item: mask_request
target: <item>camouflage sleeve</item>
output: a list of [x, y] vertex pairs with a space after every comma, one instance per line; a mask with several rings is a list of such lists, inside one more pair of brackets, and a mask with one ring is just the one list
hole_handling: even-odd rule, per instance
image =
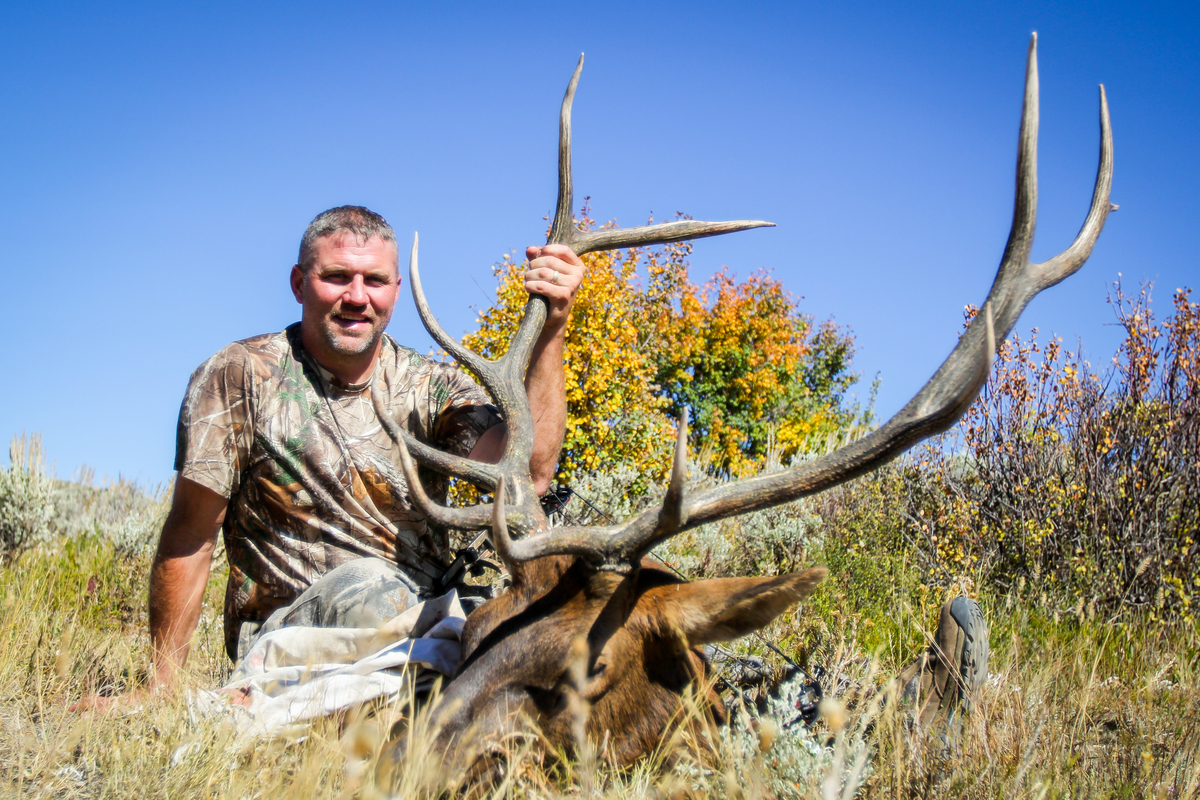
[[178, 422], [175, 467], [180, 477], [187, 478], [228, 498], [238, 491], [241, 475], [249, 461], [249, 445], [253, 437], [249, 397], [252, 392], [244, 349], [235, 344], [224, 349], [205, 362], [192, 374], [181, 408]]
[[436, 364], [433, 369], [429, 384], [430, 419], [432, 423], [429, 443], [441, 450], [463, 456], [468, 456], [478, 440], [486, 430], [502, 421], [499, 411], [491, 402], [484, 390], [467, 375], [452, 364]]

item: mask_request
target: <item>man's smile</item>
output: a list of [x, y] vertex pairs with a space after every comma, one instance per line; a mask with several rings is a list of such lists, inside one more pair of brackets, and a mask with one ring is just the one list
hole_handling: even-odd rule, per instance
[[333, 320], [341, 326], [352, 330], [364, 327], [370, 327], [373, 321], [367, 316], [342, 313], [336, 313], [332, 315]]

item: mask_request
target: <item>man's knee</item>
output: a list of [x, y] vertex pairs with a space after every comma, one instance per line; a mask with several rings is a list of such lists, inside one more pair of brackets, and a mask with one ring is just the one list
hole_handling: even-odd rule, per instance
[[365, 557], [348, 561], [336, 567], [314, 582], [314, 587], [317, 583], [326, 582], [359, 582], [378, 578], [387, 579], [393, 578], [402, 582], [412, 583], [398, 565], [378, 557]]
[[276, 611], [263, 626], [263, 633], [286, 626], [378, 628], [417, 602], [419, 588], [397, 565], [378, 558], [360, 558], [340, 565], [319, 578], [290, 605]]
[[419, 588], [398, 566], [379, 558], [361, 558], [341, 565], [328, 573], [320, 582], [329, 584], [322, 591], [321, 625], [325, 627], [379, 627], [400, 614], [418, 601]]

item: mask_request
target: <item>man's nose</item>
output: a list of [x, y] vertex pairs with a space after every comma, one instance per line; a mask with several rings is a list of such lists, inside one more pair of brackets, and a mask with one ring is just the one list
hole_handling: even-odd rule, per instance
[[368, 302], [368, 298], [365, 288], [365, 284], [362, 276], [358, 275], [353, 277], [347, 287], [345, 295], [345, 301], [355, 305], [364, 305]]

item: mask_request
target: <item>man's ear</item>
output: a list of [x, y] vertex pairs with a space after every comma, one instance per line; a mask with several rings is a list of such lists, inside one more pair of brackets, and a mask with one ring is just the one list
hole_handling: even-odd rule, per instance
[[293, 265], [290, 276], [290, 284], [295, 298], [298, 303], [303, 303], [303, 291], [304, 273], [299, 265]]
[[646, 592], [644, 599], [661, 602], [669, 621], [685, 635], [690, 645], [697, 646], [709, 643], [735, 639], [760, 629], [793, 605], [809, 595], [828, 574], [827, 568], [818, 567], [800, 572], [769, 578], [729, 578], [705, 580], [656, 587]]

